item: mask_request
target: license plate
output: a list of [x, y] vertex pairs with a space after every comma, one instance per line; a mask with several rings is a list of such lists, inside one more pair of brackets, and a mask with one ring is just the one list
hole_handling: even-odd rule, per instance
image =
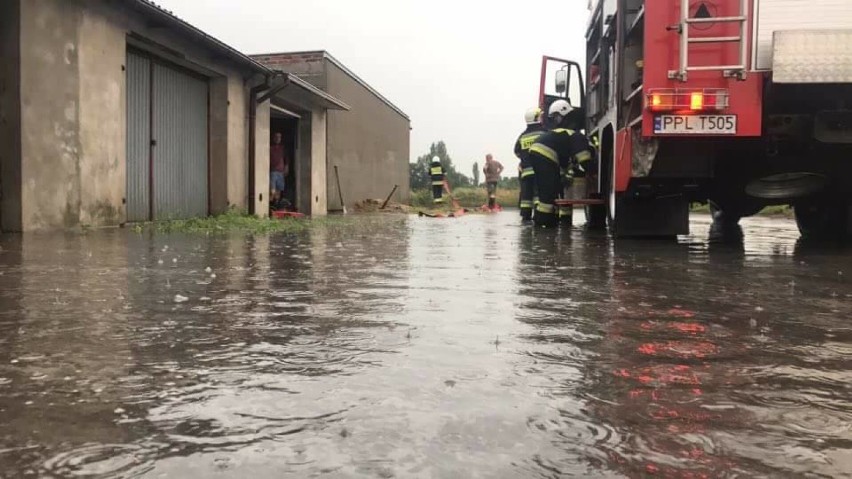
[[707, 135], [734, 135], [737, 131], [737, 119], [736, 115], [660, 115], [655, 117], [654, 124], [654, 134]]

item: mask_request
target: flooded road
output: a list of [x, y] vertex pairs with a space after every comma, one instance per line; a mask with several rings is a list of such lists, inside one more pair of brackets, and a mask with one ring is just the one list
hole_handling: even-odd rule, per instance
[[618, 241], [580, 231], [536, 231], [520, 225], [513, 211], [496, 215], [441, 219], [390, 217], [367, 230], [321, 229], [299, 235], [153, 235], [119, 231], [0, 238], [0, 477], [270, 478], [275, 477], [522, 477], [852, 477], [852, 251], [801, 245], [794, 225], [787, 220], [751, 219], [742, 222], [746, 240], [732, 244], [708, 243], [709, 217], [695, 216], [692, 235], [677, 242]]

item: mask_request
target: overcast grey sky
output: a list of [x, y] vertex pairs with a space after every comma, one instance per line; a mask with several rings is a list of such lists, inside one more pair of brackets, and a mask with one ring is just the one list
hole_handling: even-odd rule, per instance
[[523, 116], [526, 109], [536, 105], [541, 55], [583, 59], [588, 0], [485, 1], [481, 0], [309, 0], [297, 1], [263, 0], [159, 0], [160, 5], [224, 42], [247, 54], [325, 49], [411, 117], [411, 160], [427, 152], [430, 142], [444, 140], [459, 171], [470, 176], [473, 161], [482, 162], [489, 151], [513, 173], [517, 163], [512, 152], [513, 142], [524, 127]]

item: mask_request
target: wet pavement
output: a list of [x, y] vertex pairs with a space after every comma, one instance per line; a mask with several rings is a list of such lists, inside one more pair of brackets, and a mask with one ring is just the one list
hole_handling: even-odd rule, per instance
[[693, 234], [678, 241], [617, 241], [580, 231], [535, 231], [519, 225], [513, 212], [448, 219], [390, 217], [369, 230], [321, 229], [297, 235], [151, 235], [122, 230], [73, 235], [0, 236], [0, 477], [252, 477], [520, 477], [852, 477], [852, 251], [800, 243], [794, 224], [787, 220], [750, 219], [743, 222], [745, 240], [724, 245], [708, 241], [709, 217], [693, 217]]

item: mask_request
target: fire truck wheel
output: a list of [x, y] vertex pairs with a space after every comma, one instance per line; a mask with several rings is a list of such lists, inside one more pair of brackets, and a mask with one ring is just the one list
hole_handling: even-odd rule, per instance
[[746, 188], [747, 194], [753, 197], [769, 200], [789, 200], [807, 197], [822, 192], [828, 187], [829, 179], [825, 175], [811, 172], [786, 172], [760, 178], [750, 182]]
[[606, 229], [607, 225], [607, 209], [605, 205], [589, 205], [585, 207], [585, 212], [587, 220], [587, 226], [589, 230], [601, 231]]
[[841, 201], [819, 200], [797, 202], [794, 206], [794, 210], [797, 226], [803, 238], [808, 239], [840, 239], [848, 233], [849, 205]]
[[611, 233], [616, 233], [616, 222], [617, 206], [619, 201], [623, 200], [623, 194], [617, 194], [611, 195], [607, 195], [607, 201], [605, 206], [606, 216], [606, 221], [607, 227]]

